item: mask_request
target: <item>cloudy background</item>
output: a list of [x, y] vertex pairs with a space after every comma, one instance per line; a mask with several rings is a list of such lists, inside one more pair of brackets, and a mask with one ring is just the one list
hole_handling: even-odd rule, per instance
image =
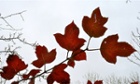
[[[82, 37], [87, 40], [89, 38], [83, 30], [81, 24], [81, 23], [83, 16], [90, 16], [92, 12], [95, 8], [100, 7], [100, 8], [102, 15], [109, 18], [107, 23], [105, 25], [108, 29], [104, 36], [99, 38], [93, 38], [90, 44], [91, 49], [92, 48], [99, 48], [103, 38], [107, 37], [109, 35], [118, 33], [120, 37], [118, 41], [127, 41], [127, 42], [132, 44], [132, 37], [131, 32], [137, 30], [135, 29], [140, 27], [140, 21], [136, 18], [140, 16], [140, 1], [138, 0], [131, 0], [131, 2], [127, 3], [126, 4], [126, 0], [72, 0], [0, 0], [0, 10], [1, 16], [5, 16], [11, 14], [19, 12], [26, 10], [22, 15], [24, 17], [24, 21], [23, 22], [20, 16], [14, 16], [7, 20], [16, 28], [23, 28], [22, 32], [21, 30], [16, 33], [23, 33], [22, 38], [26, 38], [26, 41], [33, 43], [35, 41], [41, 45], [45, 45], [48, 49], [49, 51], [55, 48], [57, 49], [57, 57], [55, 61], [51, 65], [47, 65], [47, 68], [51, 67], [65, 59], [66, 54], [66, 50], [62, 49], [57, 43], [54, 38], [53, 34], [60, 32], [60, 33], [64, 33], [64, 30], [67, 25], [73, 21], [77, 24], [76, 25], [80, 28], [80, 36], [78, 37]], [[132, 74], [140, 71], [140, 67], [136, 65], [131, 62], [126, 58], [119, 58], [119, 56], [116, 65], [108, 63], [102, 58], [100, 52], [98, 51], [94, 51], [96, 52], [87, 52], [87, 61], [76, 62], [76, 65], [74, 69], [70, 67], [67, 70], [70, 74], [72, 80], [70, 81], [74, 82], [77, 81], [84, 82], [87, 80], [83, 77], [88, 73], [98, 73], [101, 77], [105, 77], [109, 75], [114, 74], [118, 76], [128, 76]], [[36, 59], [34, 51], [34, 49], [30, 46], [20, 43], [16, 45], [24, 46], [22, 48], [18, 50], [19, 53], [27, 63], [31, 63], [32, 61]], [[4, 30], [0, 30], [0, 36], [5, 35], [9, 36], [9, 31]], [[1, 41], [0, 48], [2, 50], [3, 50], [5, 46], [3, 46], [9, 44], [13, 45], [10, 43], [6, 43]], [[4, 24], [4, 23], [1, 19], [0, 24]], [[4, 25], [0, 25], [2, 28], [3, 26]], [[3, 56], [1, 59], [4, 60]], [[34, 67], [32, 66], [30, 65], [30, 67]], [[85, 45], [87, 44], [86, 42]], [[130, 58], [132, 57], [131, 55]]]

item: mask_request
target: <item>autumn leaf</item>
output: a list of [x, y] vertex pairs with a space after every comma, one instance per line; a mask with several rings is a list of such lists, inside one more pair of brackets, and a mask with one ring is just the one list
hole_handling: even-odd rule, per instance
[[67, 63], [67, 65], [68, 65], [74, 68], [75, 64], [75, 63], [74, 59], [70, 58]]
[[96, 8], [93, 12], [90, 19], [88, 16], [84, 16], [83, 20], [82, 21], [82, 26], [84, 30], [90, 37], [94, 37], [97, 38], [104, 35], [104, 34], [107, 29], [108, 28], [104, 27], [104, 24], [107, 22], [108, 18], [102, 16], [99, 8]]
[[75, 24], [73, 21], [72, 23], [71, 23], [67, 26], [66, 26], [65, 30], [65, 34], [63, 35], [59, 33], [54, 34], [56, 40], [59, 45], [63, 48], [69, 51], [73, 51], [81, 48], [84, 44], [85, 40], [81, 38], [78, 38], [79, 33], [79, 29]]
[[68, 73], [63, 70], [68, 66], [65, 64], [60, 64], [54, 67], [52, 73], [51, 71], [51, 75], [50, 73], [49, 76], [47, 78], [47, 84], [53, 84], [55, 81], [61, 84], [69, 84], [70, 82], [70, 77]]
[[55, 60], [56, 56], [56, 49], [51, 50], [53, 51], [48, 52], [47, 48], [45, 46], [41, 46], [40, 45], [36, 46], [36, 52], [35, 52], [38, 59], [32, 62], [33, 65], [39, 68], [41, 68], [44, 64], [53, 62]]
[[9, 80], [13, 78], [17, 73], [12, 67], [5, 66], [5, 68], [4, 66], [1, 73], [0, 71], [1, 76], [5, 79]]
[[32, 76], [32, 79], [31, 77], [28, 84], [35, 84], [35, 76], [42, 70], [38, 69], [32, 69], [28, 74], [23, 74], [22, 76], [24, 81], [25, 80], [29, 79], [30, 76]]
[[22, 78], [23, 76], [23, 79], [28, 79], [31, 75], [33, 77], [38, 73], [40, 72], [40, 69], [33, 69], [27, 74], [23, 74]]
[[2, 68], [2, 72], [0, 72], [1, 76], [5, 79], [9, 80], [13, 78], [16, 74], [22, 70], [26, 69], [28, 65], [25, 64], [24, 61], [23, 61], [16, 55], [9, 55], [9, 58], [8, 56], [6, 63], [7, 61], [7, 66], [6, 66]]
[[127, 57], [131, 55], [132, 53], [136, 51], [131, 45], [126, 42], [118, 42], [119, 37], [118, 37], [117, 33], [116, 35], [113, 35], [109, 36], [103, 40], [103, 41], [100, 48], [101, 53], [104, 59], [110, 63], [114, 63], [115, 64], [117, 60], [116, 61], [117, 56], [123, 57]]
[[84, 50], [79, 50], [81, 49], [74, 51], [73, 50], [72, 57], [73, 59], [77, 61], [86, 60], [86, 54]]
[[19, 84], [19, 82], [18, 81], [14, 81], [10, 84]]
[[75, 61], [79, 61], [86, 60], [86, 54], [84, 50], [79, 50], [81, 49], [74, 51], [73, 51], [72, 55], [70, 59], [70, 61], [69, 59], [67, 64], [72, 67], [74, 68], [75, 64]]
[[35, 78], [31, 78], [31, 79], [28, 84], [35, 84]]
[[9, 58], [8, 56], [6, 63], [7, 61], [8, 67], [14, 68], [13, 69], [17, 72], [18, 72], [27, 68], [28, 65], [25, 65], [24, 61], [23, 61], [18, 57], [20, 56], [14, 55], [9, 55]]
[[130, 83], [133, 84], [138, 84], [138, 82], [132, 82], [134, 83]]
[[102, 80], [98, 80], [93, 83], [95, 84], [103, 84]]
[[88, 79], [87, 84], [91, 84], [93, 83], [89, 80]]

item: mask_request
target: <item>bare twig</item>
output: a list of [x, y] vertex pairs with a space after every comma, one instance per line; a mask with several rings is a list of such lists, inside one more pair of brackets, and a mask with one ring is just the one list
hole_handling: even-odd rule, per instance
[[[140, 62], [140, 58], [138, 56], [137, 57], [135, 53], [134, 56], [137, 60], [139, 60]], [[139, 52], [138, 54], [140, 55]]]
[[[140, 34], [138, 28], [136, 29], [137, 35], [134, 34], [134, 32], [132, 32], [132, 39], [134, 43], [134, 45], [135, 43], [138, 49], [140, 48]], [[140, 52], [138, 51], [137, 51], [137, 55], [136, 54], [133, 54], [133, 56], [135, 59], [136, 60], [128, 58], [129, 61], [139, 66], [140, 66], [140, 62], [137, 61], [140, 61], [140, 58], [137, 56], [138, 55], [140, 55]]]
[[138, 64], [138, 63], [134, 61], [129, 58], [128, 59], [129, 61], [139, 66], [140, 66], [140, 64]]
[[6, 28], [0, 27], [0, 29], [7, 30], [11, 30], [15, 31], [22, 30], [20, 29], [15, 29], [6, 19], [13, 16], [18, 15], [20, 15], [21, 18], [24, 22], [24, 19], [22, 15], [22, 13], [26, 12], [26, 10], [24, 10], [24, 11], [12, 14], [5, 16], [1, 16], [0, 14], [0, 19], [2, 19], [6, 24], [6, 25], [10, 27], [11, 28]]
[[126, 4], [127, 3], [131, 2], [131, 0], [126, 0]]
[[137, 17], [138, 20], [140, 20], [140, 17]]
[[12, 29], [0, 27], [0, 30], [5, 30], [16, 31], [21, 31], [22, 29], [23, 28], [17, 29]]
[[17, 35], [15, 34], [17, 33], [12, 33], [14, 34], [10, 34], [9, 37], [0, 36], [2, 37], [0, 37], [0, 41], [12, 41], [15, 45], [15, 41], [13, 40], [18, 40], [23, 43], [31, 46], [34, 47], [37, 45], [37, 42], [33, 43], [28, 43], [30, 42], [25, 41], [25, 38], [21, 39], [21, 35], [23, 35], [21, 33]]
[[4, 49], [6, 50], [0, 51], [0, 54], [5, 53], [6, 56], [8, 53], [13, 54], [17, 54], [16, 51], [18, 49], [22, 47], [17, 47], [13, 49], [12, 50], [10, 45], [7, 45], [9, 46]]
[[18, 38], [19, 41], [25, 44], [29, 45], [33, 47], [36, 47], [37, 43], [38, 42], [32, 43], [28, 43], [30, 42], [25, 41], [25, 39]]
[[12, 29], [16, 30], [15, 29], [4, 17], [1, 17], [2, 20], [3, 18], [3, 20], [7, 25], [8, 26]]
[[5, 19], [16, 15], [20, 15], [25, 12], [27, 11], [26, 10], [16, 13], [8, 15], [2, 18], [6, 18]]

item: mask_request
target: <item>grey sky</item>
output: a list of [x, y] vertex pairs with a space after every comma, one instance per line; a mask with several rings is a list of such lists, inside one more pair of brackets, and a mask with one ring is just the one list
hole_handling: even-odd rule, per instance
[[[83, 16], [90, 16], [92, 12], [95, 8], [100, 7], [101, 12], [103, 16], [108, 17], [109, 19], [105, 26], [108, 28], [108, 29], [104, 36], [100, 38], [94, 39], [92, 39], [90, 46], [90, 47], [95, 48], [99, 48], [103, 38], [104, 38], [109, 35], [118, 33], [120, 37], [119, 41], [126, 41], [130, 43], [131, 43], [132, 39], [131, 38], [131, 31], [136, 31], [136, 27], [140, 26], [140, 22], [137, 18], [140, 14], [140, 1], [138, 0], [131, 0], [131, 3], [126, 4], [126, 0], [72, 0], [0, 0], [0, 12], [3, 16], [7, 15], [25, 10], [27, 10], [23, 15], [25, 21], [21, 21], [19, 18], [15, 17], [15, 18], [12, 22], [12, 24], [17, 25], [16, 27], [21, 28], [23, 28], [22, 33], [23, 31], [23, 37], [25, 37], [27, 41], [32, 42], [33, 42], [37, 41], [40, 45], [44, 45], [50, 50], [54, 48], [57, 48], [57, 52], [58, 52], [56, 61], [50, 66], [49, 64], [48, 67], [50, 67], [54, 64], [56, 64], [64, 59], [66, 54], [66, 51], [60, 47], [59, 46], [56, 42], [54, 38], [53, 34], [58, 33], [56, 32], [64, 33], [64, 28], [70, 23], [74, 20], [74, 21], [80, 29], [80, 37], [84, 37], [88, 41], [88, 37], [84, 31], [82, 30], [81, 23]], [[131, 73], [140, 71], [140, 67], [139, 67], [134, 64], [130, 62], [125, 58], [118, 58], [116, 65], [111, 64], [106, 62], [101, 56], [99, 51], [95, 52], [87, 52], [87, 61], [77, 62], [75, 68], [68, 68], [67, 71], [70, 72], [71, 77], [72, 81], [86, 81], [83, 77], [86, 73], [90, 72], [94, 72], [98, 73], [102, 76], [105, 76], [110, 74], [114, 74], [118, 75], [127, 76]], [[36, 59], [33, 49], [29, 47], [29, 49], [26, 45], [23, 50], [22, 48], [19, 52], [21, 52], [21, 56], [30, 63], [34, 60]], [[1, 36], [3, 33], [0, 34]]]

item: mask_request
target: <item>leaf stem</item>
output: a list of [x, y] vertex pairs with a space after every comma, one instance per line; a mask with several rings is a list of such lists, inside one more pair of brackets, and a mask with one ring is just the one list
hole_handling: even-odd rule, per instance
[[100, 48], [96, 48], [98, 49], [86, 49], [86, 51], [93, 51], [100, 50]]
[[66, 58], [67, 60], [68, 57], [69, 51], [67, 51]]
[[88, 40], [88, 43], [86, 49], [87, 51], [90, 43], [90, 41], [92, 37], [91, 36]]

